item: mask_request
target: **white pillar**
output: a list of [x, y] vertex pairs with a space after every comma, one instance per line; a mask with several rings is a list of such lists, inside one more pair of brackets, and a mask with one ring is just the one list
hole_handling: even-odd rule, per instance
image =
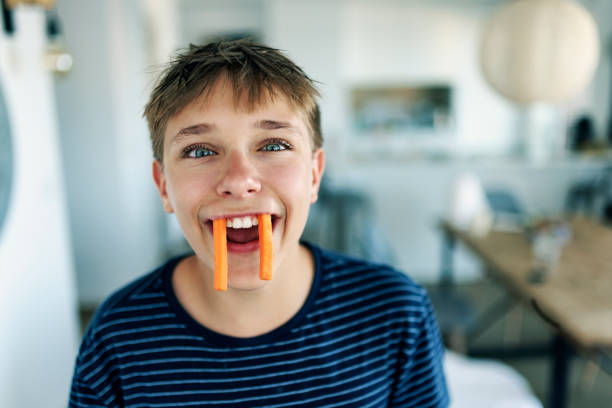
[[70, 248], [63, 179], [61, 175], [56, 117], [51, 73], [44, 70], [42, 62], [46, 44], [44, 12], [41, 7], [20, 6], [14, 12], [16, 33], [10, 38], [0, 33], [0, 81], [7, 104], [11, 130], [13, 163], [12, 189], [6, 222], [0, 236], [0, 407], [17, 407], [66, 406], [76, 351], [78, 331], [72, 256]]

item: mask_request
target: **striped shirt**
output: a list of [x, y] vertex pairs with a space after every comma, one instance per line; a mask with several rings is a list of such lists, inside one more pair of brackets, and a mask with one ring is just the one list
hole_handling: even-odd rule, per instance
[[435, 317], [425, 291], [404, 274], [385, 266], [352, 259], [308, 245], [314, 255], [316, 271], [311, 290], [302, 308], [284, 325], [266, 334], [250, 338], [231, 337], [214, 332], [196, 322], [181, 306], [172, 288], [171, 279], [174, 268], [181, 258], [174, 259], [114, 294], [99, 308], [83, 339], [76, 362], [70, 397], [70, 407], [181, 407], [198, 406], [223, 407], [447, 407], [448, 397], [441, 363], [443, 350]]

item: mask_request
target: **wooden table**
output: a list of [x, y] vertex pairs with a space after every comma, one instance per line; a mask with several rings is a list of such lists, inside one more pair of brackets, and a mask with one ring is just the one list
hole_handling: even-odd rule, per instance
[[574, 218], [570, 220], [572, 238], [563, 250], [558, 266], [540, 283], [529, 283], [534, 262], [530, 243], [524, 233], [492, 231], [483, 237], [476, 237], [458, 229], [445, 220], [440, 224], [447, 241], [459, 240], [484, 262], [489, 273], [523, 301], [534, 306], [541, 315], [558, 328], [558, 335], [553, 343], [553, 373], [550, 406], [561, 407], [565, 405], [568, 359], [573, 347], [594, 357], [607, 359], [604, 366], [609, 372], [609, 352], [612, 348], [612, 230], [587, 219]]

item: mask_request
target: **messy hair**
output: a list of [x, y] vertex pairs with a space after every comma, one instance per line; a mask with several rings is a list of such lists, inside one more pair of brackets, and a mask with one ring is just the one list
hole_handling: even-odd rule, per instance
[[321, 147], [323, 142], [320, 125], [320, 112], [316, 99], [319, 95], [314, 83], [301, 69], [278, 50], [247, 40], [213, 42], [203, 46], [190, 45], [188, 49], [176, 56], [162, 73], [144, 110], [144, 116], [148, 123], [154, 159], [163, 162], [163, 141], [168, 120], [201, 95], [209, 92], [219, 79], [224, 78], [232, 88], [236, 106], [243, 100], [251, 111], [259, 104], [273, 99], [279, 95], [285, 98], [295, 110], [303, 115], [311, 135], [313, 149]]

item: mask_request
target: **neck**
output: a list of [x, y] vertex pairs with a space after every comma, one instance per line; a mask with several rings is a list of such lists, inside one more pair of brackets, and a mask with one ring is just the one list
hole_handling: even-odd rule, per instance
[[285, 323], [295, 315], [303, 305], [311, 288], [314, 275], [314, 263], [309, 250], [297, 244], [296, 249], [283, 259], [274, 274], [273, 279], [260, 288], [251, 290], [243, 290], [231, 288], [224, 292], [215, 291], [210, 280], [211, 273], [194, 257], [187, 260], [175, 270], [173, 281], [174, 287], [180, 302], [193, 318], [208, 328], [220, 333], [236, 337], [254, 337], [271, 331]]

